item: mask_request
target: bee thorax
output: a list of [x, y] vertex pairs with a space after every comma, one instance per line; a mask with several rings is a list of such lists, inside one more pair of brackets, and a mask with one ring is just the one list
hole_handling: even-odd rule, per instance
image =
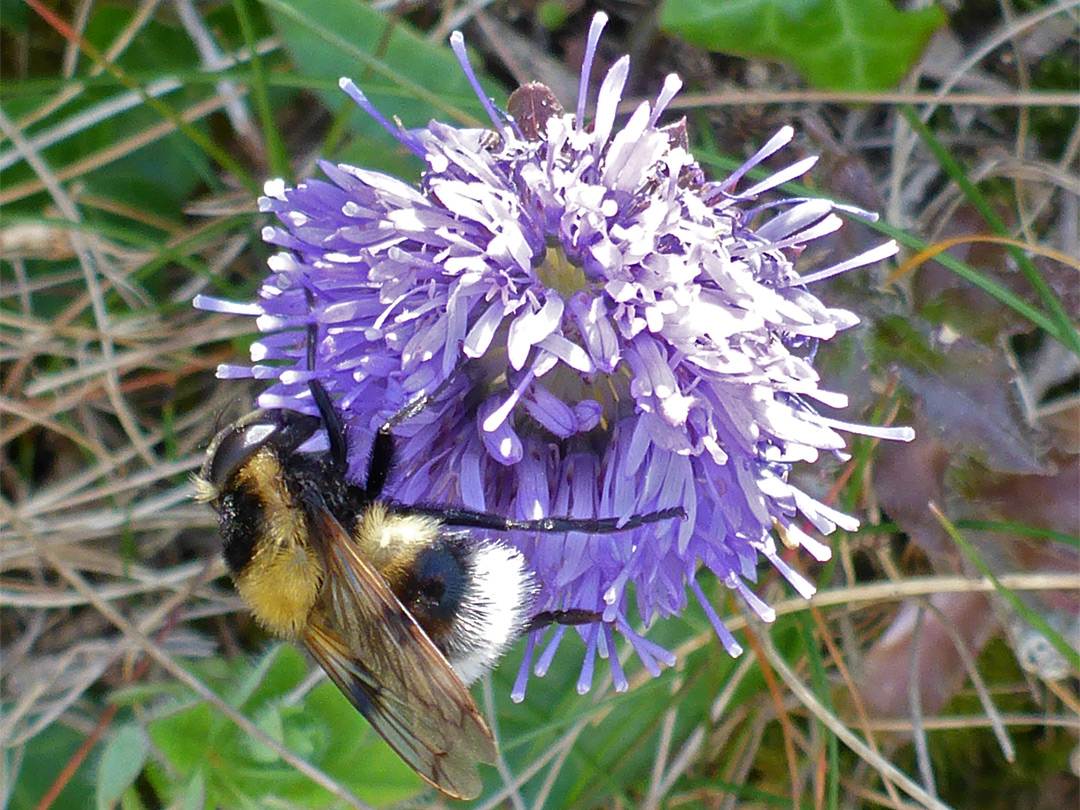
[[359, 551], [385, 577], [392, 582], [400, 576], [400, 571], [408, 567], [422, 549], [429, 547], [436, 541], [439, 526], [437, 521], [423, 515], [391, 513], [383, 503], [375, 502], [366, 509], [358, 519], [354, 537]]
[[259, 549], [240, 573], [233, 576], [237, 590], [248, 605], [259, 624], [275, 636], [291, 639], [299, 637], [318, 598], [322, 587], [323, 567], [317, 555], [308, 547], [301, 545], [277, 546], [266, 544]]

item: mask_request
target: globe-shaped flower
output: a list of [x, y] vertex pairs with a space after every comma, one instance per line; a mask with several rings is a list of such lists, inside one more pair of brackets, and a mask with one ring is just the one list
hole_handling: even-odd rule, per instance
[[[578, 628], [588, 647], [577, 688], [588, 690], [597, 653], [609, 659], [616, 689], [628, 684], [612, 649], [614, 629], [630, 640], [645, 667], [654, 672], [673, 657], [632, 629], [627, 613], [630, 586], [642, 622], [681, 612], [690, 592], [700, 601], [729, 653], [741, 651], [694, 579], [700, 565], [708, 568], [766, 620], [772, 612], [748, 587], [762, 554], [805, 596], [815, 589], [777, 555], [773, 527], [821, 560], [830, 550], [798, 527], [799, 514], [823, 533], [858, 524], [787, 483], [790, 466], [845, 447], [837, 428], [888, 438], [910, 439], [910, 430], [859, 427], [823, 417], [810, 403], [845, 406], [845, 396], [821, 390], [811, 359], [815, 344], [858, 322], [853, 314], [823, 305], [806, 287], [816, 280], [893, 255], [894, 242], [810, 275], [797, 274], [791, 260], [805, 243], [839, 228], [838, 206], [820, 199], [789, 199], [754, 205], [760, 194], [807, 171], [815, 160], [803, 160], [746, 189], [736, 190], [746, 173], [785, 145], [793, 135], [786, 127], [726, 181], [708, 183], [690, 153], [683, 123], [657, 125], [681, 81], [669, 75], [655, 104], [641, 103], [621, 129], [614, 124], [630, 61], [619, 59], [603, 79], [591, 123], [585, 116], [590, 71], [605, 17], [598, 14], [590, 30], [576, 113], [566, 115], [546, 88], [531, 84], [514, 93], [504, 115], [482, 94], [457, 33], [450, 42], [492, 119], [493, 129], [461, 129], [434, 122], [419, 131], [401, 131], [380, 115], [349, 80], [340, 86], [427, 165], [419, 187], [350, 165], [321, 164], [330, 182], [268, 183], [260, 209], [275, 214], [282, 225], [264, 229], [264, 239], [281, 247], [256, 304], [240, 305], [201, 297], [199, 307], [256, 316], [265, 336], [252, 347], [253, 367], [223, 366], [219, 375], [277, 380], [258, 399], [262, 407], [316, 412], [306, 383], [314, 374], [325, 384], [350, 428], [351, 471], [361, 480], [373, 433], [410, 399], [438, 390], [429, 406], [396, 428], [397, 466], [386, 492], [398, 502], [457, 505], [527, 520], [548, 516], [625, 517], [682, 506], [688, 517], [611, 534], [522, 535], [505, 538], [525, 554], [540, 587], [534, 610], [580, 609], [602, 613], [603, 620]], [[541, 632], [532, 635], [513, 696], [522, 697]], [[534, 664], [540, 674], [547, 668], [566, 627], [559, 627]], [[313, 372], [306, 357], [306, 327], [319, 327]]]

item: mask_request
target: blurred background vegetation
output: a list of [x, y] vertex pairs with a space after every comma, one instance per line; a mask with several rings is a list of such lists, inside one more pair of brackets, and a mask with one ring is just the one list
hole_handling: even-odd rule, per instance
[[3, 644], [0, 797], [11, 808], [433, 807], [449, 803], [421, 785], [297, 650], [267, 644], [224, 578], [210, 512], [190, 502], [189, 478], [216, 426], [250, 408], [254, 387], [213, 377], [218, 362], [245, 360], [253, 322], [192, 310], [196, 292], [246, 301], [267, 271], [255, 198], [267, 177], [307, 178], [321, 155], [417, 180], [420, 166], [337, 90], [337, 77], [350, 75], [382, 111], [415, 128], [434, 118], [469, 126], [485, 119], [445, 43], [460, 28], [497, 104], [522, 81], [542, 80], [572, 109], [588, 20], [600, 8], [611, 16], [593, 77], [624, 52], [633, 56], [625, 110], [656, 95], [665, 74], [678, 71], [686, 85], [667, 116], [687, 115], [694, 153], [712, 177], [721, 177], [788, 122], [800, 133], [788, 157], [823, 155], [799, 193], [825, 195], [883, 213], [876, 231], [853, 221], [826, 248], [836, 258], [894, 236], [904, 248], [892, 266], [846, 275], [814, 289], [826, 301], [861, 313], [863, 324], [818, 351], [829, 388], [851, 393], [850, 419], [915, 425], [916, 443], [886, 447], [855, 437], [851, 462], [799, 472], [807, 490], [864, 519], [862, 531], [832, 536], [833, 562], [787, 557], [822, 590], [807, 604], [763, 565], [757, 590], [780, 614], [769, 628], [753, 622], [715, 581], [700, 580], [748, 652], [730, 661], [698, 609], [651, 626], [648, 637], [678, 653], [679, 664], [654, 680], [633, 667], [630, 693], [574, 692], [582, 647], [567, 643], [519, 706], [508, 699], [521, 648], [474, 691], [500, 739], [503, 758], [476, 807], [774, 808], [1058, 808], [1078, 806], [1080, 430], [1078, 24], [1080, 3], [1000, 1], [897, 3], [886, 0], [517, 0], [205, 0], [0, 0], [0, 438], [2, 445], [0, 640]]

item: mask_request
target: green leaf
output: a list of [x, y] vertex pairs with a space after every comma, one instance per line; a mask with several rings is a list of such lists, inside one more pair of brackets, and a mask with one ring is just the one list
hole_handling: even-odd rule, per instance
[[[282, 715], [278, 706], [268, 705], [259, 709], [254, 718], [257, 726], [276, 742], [284, 742], [284, 727]], [[276, 762], [279, 758], [277, 753], [259, 740], [248, 739], [248, 751], [251, 757], [255, 762], [266, 763]], [[303, 755], [310, 755], [310, 752], [298, 752]]]
[[[292, 646], [275, 645], [253, 665], [242, 658], [224, 665], [220, 659], [200, 663], [194, 667], [215, 691], [240, 708], [274, 739], [346, 786], [370, 805], [381, 806], [412, 797], [424, 789], [419, 779], [372, 729], [331, 683], [325, 681], [306, 694], [295, 706], [286, 701], [310, 670], [302, 655]], [[158, 780], [169, 804], [212, 807], [265, 806], [270, 799], [306, 809], [332, 806], [335, 797], [284, 762], [265, 744], [251, 739], [205, 703], [168, 713], [160, 707], [147, 729], [175, 779], [169, 785]]]
[[[267, 698], [265, 692], [261, 698], [257, 697], [263, 689], [269, 688], [272, 695], [275, 691], [279, 693], [286, 688], [282, 682], [267, 684], [266, 682], [271, 672], [282, 669], [277, 664], [277, 657], [282, 647], [272, 646], [261, 656], [253, 667], [243, 673], [242, 677], [238, 677], [235, 683], [228, 691], [226, 696], [230, 704], [235, 707], [241, 707], [249, 703], [258, 705]], [[285, 675], [286, 683], [303, 674], [301, 668], [300, 672], [291, 672]]]
[[[67, 765], [84, 740], [84, 734], [59, 723], [53, 723], [26, 743], [20, 755], [17, 749], [5, 747], [0, 754], [0, 761], [5, 787], [14, 779], [14, 784], [10, 789], [7, 806], [14, 808], [34, 808], [53, 784], [60, 770]], [[50, 810], [85, 810], [89, 798], [94, 792], [93, 774], [89, 762], [84, 760], [71, 778], [50, 805]], [[5, 703], [2, 707], [6, 716], [11, 704]]]
[[0, 29], [10, 34], [24, 34], [28, 27], [29, 9], [26, 3], [21, 0], [0, 0]]
[[149, 732], [155, 746], [165, 758], [182, 776], [191, 773], [201, 766], [206, 758], [211, 737], [212, 712], [208, 704], [200, 704], [176, 714], [168, 715], [149, 724]]
[[128, 724], [119, 728], [106, 745], [98, 767], [97, 788], [96, 796], [98, 810], [106, 810], [114, 806], [131, 786], [142, 771], [149, 754], [150, 741], [142, 727], [135, 724]]
[[919, 58], [930, 37], [945, 21], [944, 13], [934, 5], [914, 12], [899, 12], [890, 0], [665, 0], [661, 13], [661, 26], [667, 33], [706, 49], [746, 57], [760, 57], [788, 62], [801, 71], [810, 85], [827, 89], [870, 90], [892, 88], [904, 77]]
[[182, 810], [202, 810], [206, 804], [206, 782], [205, 773], [201, 770], [197, 770], [183, 787], [179, 802], [175, 805]]
[[1068, 545], [1080, 551], [1080, 536], [1072, 535], [1050, 529], [1029, 525], [1025, 523], [1009, 521], [958, 520], [955, 524], [958, 529], [982, 531], [987, 532], [999, 532], [1033, 538], [1049, 540]]

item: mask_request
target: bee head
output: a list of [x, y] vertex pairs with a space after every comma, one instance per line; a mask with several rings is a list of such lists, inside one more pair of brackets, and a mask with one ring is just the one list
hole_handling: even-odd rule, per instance
[[201, 469], [194, 479], [196, 501], [203, 503], [215, 503], [235, 473], [242, 467], [262, 448], [270, 446], [282, 457], [290, 455], [309, 439], [321, 426], [321, 418], [289, 411], [257, 410], [221, 430], [212, 441]]

